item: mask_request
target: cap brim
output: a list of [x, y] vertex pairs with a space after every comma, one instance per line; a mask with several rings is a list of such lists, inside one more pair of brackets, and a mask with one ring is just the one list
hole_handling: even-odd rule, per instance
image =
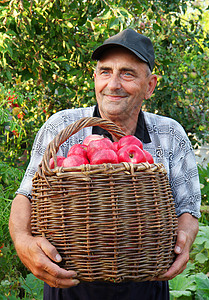
[[143, 61], [149, 64], [148, 60], [146, 59], [138, 52], [129, 47], [125, 46], [120, 43], [107, 43], [109, 44], [104, 44], [95, 49], [95, 50], [92, 55], [92, 59], [95, 60], [99, 60], [103, 54], [106, 50], [112, 48], [114, 46], [119, 46], [124, 48], [127, 49], [133, 53], [139, 58]]

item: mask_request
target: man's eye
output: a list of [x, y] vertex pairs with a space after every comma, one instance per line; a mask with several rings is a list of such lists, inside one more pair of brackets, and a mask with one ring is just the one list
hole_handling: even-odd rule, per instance
[[100, 74], [103, 75], [108, 75], [109, 73], [109, 71], [105, 70], [103, 70], [103, 72], [102, 70]]
[[125, 80], [131, 80], [135, 77], [134, 76], [132, 73], [127, 71], [128, 72], [123, 72], [122, 74], [122, 78]]
[[125, 72], [124, 75], [125, 76], [129, 77], [132, 76], [134, 76], [129, 72]]

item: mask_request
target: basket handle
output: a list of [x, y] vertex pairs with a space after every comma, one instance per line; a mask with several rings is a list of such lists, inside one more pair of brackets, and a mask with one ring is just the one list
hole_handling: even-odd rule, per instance
[[[61, 144], [63, 144], [68, 138], [82, 129], [86, 127], [97, 126], [98, 126], [106, 130], [112, 134], [118, 139], [126, 135], [116, 124], [108, 120], [102, 119], [103, 118], [91, 117], [87, 117], [79, 120], [69, 125], [65, 128], [59, 132], [59, 133], [48, 145], [43, 156], [43, 158], [40, 166], [41, 168], [41, 174], [52, 175], [54, 172], [50, 169], [49, 165], [49, 161], [51, 157], [53, 157], [55, 164], [56, 167], [57, 163], [57, 159], [56, 154]], [[40, 167], [39, 170], [40, 172]]]

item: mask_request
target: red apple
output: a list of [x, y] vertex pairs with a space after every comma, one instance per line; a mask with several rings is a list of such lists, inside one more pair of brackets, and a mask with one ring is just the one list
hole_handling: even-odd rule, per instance
[[126, 145], [134, 144], [138, 146], [139, 148], [143, 149], [143, 145], [141, 141], [136, 137], [132, 135], [126, 135], [128, 136], [124, 136], [118, 141], [118, 145], [119, 149]]
[[118, 142], [113, 142], [113, 148], [116, 153], [118, 153], [116, 152], [120, 149], [119, 148]]
[[117, 164], [118, 162], [118, 157], [114, 150], [110, 149], [101, 149], [101, 150], [94, 152], [91, 157], [90, 162], [91, 165], [95, 165], [99, 164], [108, 163]]
[[84, 139], [83, 144], [87, 146], [88, 146], [91, 141], [95, 140], [99, 140], [105, 138], [102, 136], [97, 134], [93, 134], [88, 136]]
[[85, 164], [89, 164], [89, 163], [88, 159], [83, 156], [79, 155], [72, 155], [70, 156], [69, 156], [63, 160], [62, 166], [64, 167], [68, 167], [79, 166]]
[[154, 162], [154, 160], [151, 154], [147, 151], [143, 149], [143, 153], [144, 152], [148, 163], [153, 164]]
[[87, 158], [87, 146], [86, 146], [82, 144], [76, 144], [74, 145], [70, 148], [68, 152], [67, 157], [73, 155], [79, 155], [83, 156]]
[[100, 150], [105, 149], [109, 149], [113, 150], [113, 144], [111, 140], [107, 138], [101, 138], [103, 139], [91, 141], [87, 147], [87, 156], [89, 160], [91, 160], [91, 156], [92, 156], [94, 152], [98, 152]]
[[[58, 167], [62, 165], [62, 163], [65, 158], [66, 157], [61, 156], [57, 156], [57, 165]], [[49, 165], [51, 169], [54, 169], [55, 165], [54, 163], [54, 159], [52, 158], [50, 158]]]
[[131, 145], [126, 145], [119, 149], [117, 155], [118, 153], [118, 158], [119, 162], [130, 162], [134, 164], [137, 164], [143, 162], [147, 162], [146, 157], [142, 149], [138, 147], [138, 146], [134, 144], [129, 144]]

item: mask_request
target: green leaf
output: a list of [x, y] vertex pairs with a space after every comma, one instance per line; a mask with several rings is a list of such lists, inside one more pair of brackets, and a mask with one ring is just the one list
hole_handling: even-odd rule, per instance
[[71, 22], [67, 22], [66, 24], [69, 28], [73, 28], [73, 24]]
[[198, 273], [200, 274], [196, 274], [195, 278], [197, 285], [197, 289], [203, 290], [208, 293], [209, 296], [209, 280], [207, 276], [208, 275], [206, 275], [202, 273]]
[[8, 121], [8, 114], [5, 110], [0, 108], [0, 124], [3, 124]]
[[110, 27], [110, 29], [114, 29], [118, 26], [119, 22], [118, 18], [113, 18], [115, 19], [111, 20]]
[[189, 291], [172, 291], [174, 290], [170, 291], [170, 295], [171, 295], [178, 298], [184, 296], [191, 296], [191, 292]]
[[204, 246], [206, 247], [204, 248], [209, 250], [209, 240], [206, 241]]
[[108, 20], [111, 16], [111, 12], [109, 9], [108, 12], [102, 16], [103, 21], [104, 20]]
[[25, 289], [25, 290], [28, 294], [29, 295], [33, 296], [36, 300], [42, 300], [43, 298], [43, 281], [42, 281], [34, 276], [31, 272], [30, 274], [28, 274], [25, 280], [22, 277], [21, 280], [21, 287]]
[[195, 296], [195, 300], [208, 300], [209, 298], [209, 281], [208, 276], [202, 273], [197, 273], [195, 277], [196, 277], [197, 289]]
[[67, 61], [69, 60], [65, 57], [61, 56], [57, 58], [52, 59], [54, 60], [52, 61], [59, 61], [57, 62], [62, 61]]
[[201, 245], [205, 243], [206, 239], [206, 237], [198, 236], [195, 241], [195, 243]]
[[203, 264], [208, 260], [208, 256], [202, 253], [198, 253], [195, 257], [195, 258], [199, 263]]
[[12, 81], [12, 75], [10, 71], [8, 70], [7, 69], [6, 74], [8, 79]]
[[189, 296], [191, 295], [191, 291], [194, 291], [196, 288], [195, 280], [194, 276], [190, 276], [186, 277], [184, 274], [180, 274], [170, 281], [169, 280], [169, 285], [171, 289], [171, 294], [176, 297], [185, 296]]
[[198, 290], [197, 291], [195, 295], [195, 300], [208, 300], [209, 299], [207, 295], [206, 295], [204, 291]]
[[161, 26], [157, 25], [159, 24], [154, 23], [153, 26], [154, 30], [156, 31], [160, 30], [158, 31], [161, 31]]

